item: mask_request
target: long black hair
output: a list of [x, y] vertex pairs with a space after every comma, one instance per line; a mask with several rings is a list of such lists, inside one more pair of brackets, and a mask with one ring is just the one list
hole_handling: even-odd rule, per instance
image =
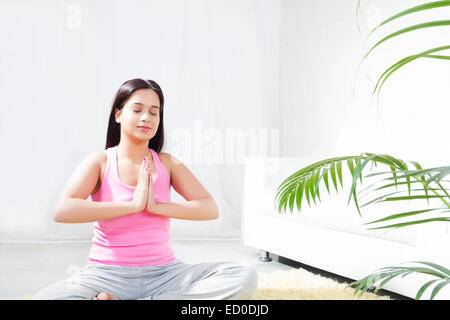
[[121, 110], [128, 99], [136, 90], [143, 89], [152, 89], [158, 94], [160, 102], [160, 120], [157, 132], [153, 138], [149, 140], [148, 147], [159, 153], [163, 147], [164, 141], [164, 127], [163, 123], [164, 107], [164, 96], [161, 88], [154, 80], [135, 79], [129, 80], [123, 83], [118, 90], [113, 102], [109, 118], [105, 149], [118, 145], [120, 141], [120, 124], [115, 121], [115, 109]]

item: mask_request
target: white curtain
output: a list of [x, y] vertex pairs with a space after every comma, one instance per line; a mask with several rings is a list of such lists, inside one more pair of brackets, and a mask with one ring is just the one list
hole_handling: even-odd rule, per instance
[[[165, 94], [165, 114], [166, 144], [162, 151], [173, 154], [182, 160], [214, 196], [221, 212], [219, 220], [199, 222], [172, 219], [172, 238], [236, 238], [240, 236], [243, 161], [246, 155], [278, 155], [278, 89], [281, 0], [164, 0], [142, 1], [10, 1], [0, 2], [0, 90], [3, 105], [0, 120], [1, 174], [0, 241], [90, 240], [92, 224], [58, 224], [52, 221], [51, 211], [57, 197], [78, 163], [91, 151], [104, 149], [108, 116], [115, 92], [124, 81], [138, 77], [154, 80], [160, 84]], [[172, 200], [178, 202], [186, 201], [173, 191]], [[248, 146], [243, 149], [239, 145], [244, 139]]]

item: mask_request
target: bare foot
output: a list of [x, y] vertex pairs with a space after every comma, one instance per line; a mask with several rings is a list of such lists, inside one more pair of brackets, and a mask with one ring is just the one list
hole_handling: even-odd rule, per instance
[[97, 296], [92, 299], [94, 300], [117, 300], [109, 294], [105, 292], [103, 292], [97, 295]]

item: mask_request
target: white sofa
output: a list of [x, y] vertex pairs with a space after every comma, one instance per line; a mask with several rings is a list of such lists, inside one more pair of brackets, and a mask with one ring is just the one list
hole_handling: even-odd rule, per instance
[[[245, 245], [275, 254], [332, 273], [355, 280], [361, 279], [377, 269], [412, 261], [429, 261], [450, 268], [450, 245], [449, 223], [437, 222], [390, 230], [367, 230], [363, 223], [398, 212], [404, 212], [413, 204], [409, 203], [398, 205], [364, 207], [360, 217], [353, 203], [347, 204], [351, 184], [349, 172], [344, 172], [344, 188], [337, 193], [333, 190], [329, 196], [324, 186], [321, 190], [321, 203], [309, 207], [305, 199], [300, 213], [294, 208], [294, 212], [279, 214], [274, 204], [276, 190], [283, 180], [296, 171], [310, 164], [323, 159], [311, 159], [264, 157], [251, 157], [246, 159], [242, 211], [242, 237]], [[406, 296], [414, 298], [418, 290], [431, 277], [419, 274], [411, 274], [403, 278], [396, 278], [385, 285], [384, 289]], [[450, 299], [450, 284], [439, 292], [435, 299]], [[428, 299], [432, 290], [428, 289], [421, 299]]]

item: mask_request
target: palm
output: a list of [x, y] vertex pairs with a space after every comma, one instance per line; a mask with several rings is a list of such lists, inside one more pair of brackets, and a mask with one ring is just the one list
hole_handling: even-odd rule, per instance
[[[288, 206], [292, 213], [295, 204], [297, 211], [301, 211], [302, 201], [305, 197], [308, 204], [320, 202], [320, 185], [322, 180], [329, 194], [330, 190], [329, 175], [337, 193], [339, 186], [343, 187], [343, 175], [342, 167], [346, 164], [351, 174], [352, 183], [348, 202], [353, 198], [357, 210], [361, 215], [360, 208], [382, 202], [395, 202], [409, 200], [430, 200], [435, 199], [441, 202], [442, 206], [434, 208], [427, 207], [412, 211], [394, 214], [366, 224], [385, 224], [371, 229], [406, 227], [412, 225], [437, 221], [443, 221], [450, 222], [450, 216], [419, 218], [423, 215], [428, 216], [433, 212], [446, 213], [450, 212], [450, 200], [449, 189], [444, 186], [449, 181], [443, 179], [450, 174], [450, 166], [424, 169], [416, 162], [410, 161], [414, 169], [408, 167], [406, 162], [388, 155], [378, 155], [366, 153], [359, 156], [340, 157], [322, 160], [299, 170], [284, 180], [278, 188], [275, 199], [279, 212], [286, 211]], [[376, 281], [380, 282], [375, 291], [382, 288], [384, 284], [393, 278], [415, 272], [433, 275], [435, 279], [424, 284], [417, 293], [416, 299], [420, 299], [426, 289], [434, 283], [435, 286], [431, 294], [431, 300], [445, 286], [450, 283], [450, 270], [442, 266], [425, 262], [413, 262], [420, 266], [408, 267], [392, 267], [384, 268], [358, 281], [353, 282], [349, 286], [356, 286], [355, 293], [360, 290], [362, 294], [369, 289]], [[385, 165], [390, 169], [365, 175], [364, 180], [376, 178], [377, 182], [371, 183], [360, 192], [356, 192], [358, 181], [362, 184], [363, 170], [368, 163]], [[361, 192], [365, 192], [370, 195], [381, 191], [381, 196], [377, 195], [372, 199], [359, 206], [358, 199], [361, 199]], [[414, 218], [408, 222], [396, 223], [391, 222], [405, 217]], [[388, 192], [389, 188], [392, 192]]]
[[[389, 215], [385, 218], [370, 222], [369, 224], [383, 225], [372, 229], [383, 228], [396, 228], [437, 221], [443, 221], [450, 222], [450, 200], [449, 189], [444, 185], [449, 181], [443, 179], [450, 174], [450, 165], [436, 168], [424, 169], [416, 162], [409, 162], [413, 165], [409, 168], [405, 161], [386, 155], [375, 155], [366, 153], [359, 156], [342, 157], [323, 160], [308, 166], [296, 172], [284, 180], [278, 188], [275, 200], [280, 213], [288, 208], [292, 212], [295, 205], [299, 211], [306, 204], [302, 200], [306, 198], [308, 204], [320, 202], [320, 185], [322, 180], [329, 194], [329, 176], [337, 193], [339, 184], [343, 188], [342, 167], [347, 166], [351, 174], [352, 183], [348, 202], [353, 199], [359, 214], [362, 207], [383, 202], [402, 202], [410, 200], [419, 201], [426, 199], [428, 206], [417, 210]], [[425, 290], [432, 285], [436, 285], [431, 294], [431, 300], [445, 286], [450, 283], [450, 270], [438, 265], [427, 262], [415, 262], [420, 267], [394, 267], [384, 268], [365, 278], [351, 284], [356, 286], [355, 294], [358, 290], [365, 291], [378, 280], [382, 280], [377, 290], [392, 278], [415, 272], [433, 275], [435, 279], [424, 284], [417, 293], [416, 299], [420, 299]], [[377, 98], [377, 106], [380, 92], [387, 79], [404, 66], [423, 58], [441, 60], [450, 60], [450, 56], [439, 53], [450, 49], [450, 45], [443, 43], [443, 45], [424, 51], [412, 53], [393, 64], [383, 72], [376, 83], [372, 96]], [[450, 20], [439, 20], [416, 24], [388, 34], [371, 47], [360, 62], [360, 66], [374, 50], [386, 41], [391, 41], [398, 36], [426, 28], [445, 26], [450, 26]], [[372, 38], [373, 32], [382, 30], [384, 25], [405, 16], [440, 7], [450, 7], [450, 1], [432, 1], [409, 8], [385, 20], [369, 32], [368, 38]], [[374, 165], [381, 164], [388, 166], [387, 170], [366, 175], [365, 178], [378, 178], [376, 182], [357, 193], [356, 188], [359, 180], [362, 185], [362, 171], [369, 162]], [[358, 200], [362, 200], [361, 192], [374, 197], [360, 206]], [[442, 206], [429, 208], [429, 201], [438, 202]], [[445, 216], [429, 218], [430, 213], [441, 213]], [[356, 14], [357, 22], [361, 1], [358, 0]], [[398, 219], [407, 218], [413, 219], [407, 222], [398, 223]], [[389, 193], [385, 191], [390, 189], [394, 192]]]
[[[359, 213], [361, 214], [361, 208], [378, 203], [390, 201], [423, 200], [439, 199], [444, 206], [437, 208], [426, 208], [412, 212], [404, 212], [395, 214], [381, 220], [375, 221], [368, 224], [390, 221], [406, 217], [416, 217], [420, 214], [428, 214], [432, 211], [444, 213], [450, 211], [450, 197], [447, 189], [442, 183], [448, 181], [442, 179], [450, 173], [450, 166], [427, 169], [423, 169], [417, 162], [412, 161], [408, 162], [413, 165], [414, 169], [408, 167], [406, 162], [388, 155], [379, 155], [368, 153], [357, 156], [339, 157], [323, 160], [308, 166], [296, 172], [284, 180], [278, 188], [275, 200], [279, 212], [286, 211], [288, 206], [292, 213], [295, 204], [299, 212], [305, 198], [309, 205], [320, 201], [320, 185], [322, 181], [330, 193], [330, 178], [337, 193], [339, 184], [343, 188], [343, 166], [347, 165], [351, 175], [352, 183], [348, 201], [353, 200]], [[366, 175], [365, 180], [376, 178], [380, 178], [359, 192], [356, 192], [358, 180], [362, 183], [363, 171], [369, 163], [388, 166], [387, 170]], [[391, 228], [404, 227], [409, 225], [434, 221], [450, 221], [450, 217], [441, 217], [432, 219], [420, 220], [416, 219], [403, 224], [389, 224], [377, 228]], [[368, 195], [383, 192], [383, 193], [360, 205], [359, 201], [363, 191]]]

